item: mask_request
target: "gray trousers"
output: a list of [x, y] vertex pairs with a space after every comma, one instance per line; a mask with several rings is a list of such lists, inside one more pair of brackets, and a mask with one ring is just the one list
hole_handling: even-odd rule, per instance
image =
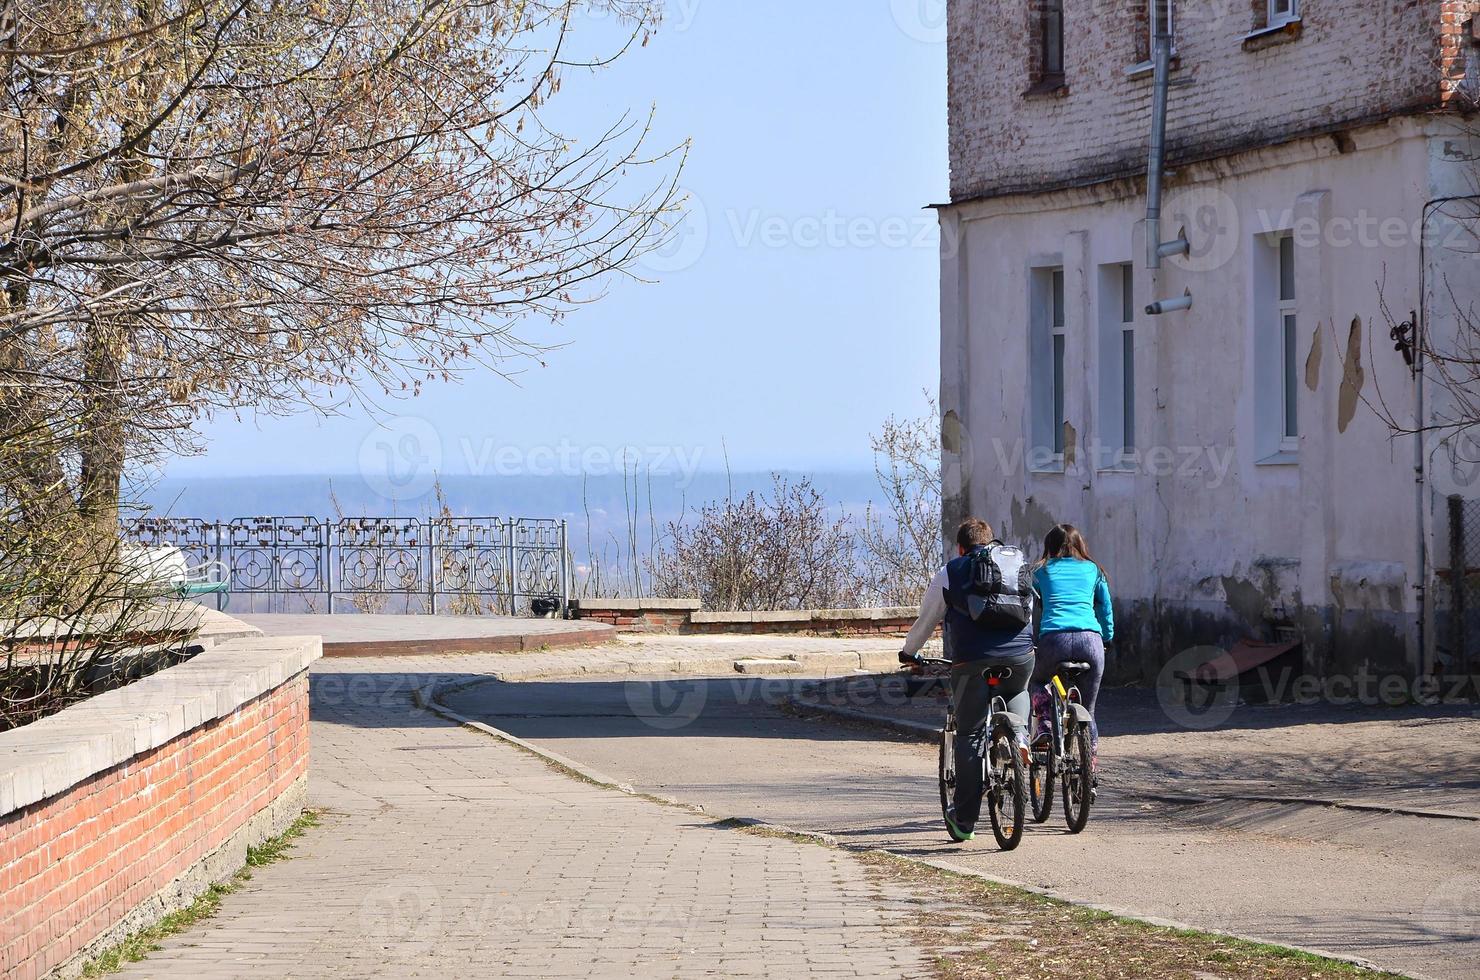
[[[988, 723], [992, 699], [999, 696], [1006, 700], [1008, 710], [1020, 716], [1026, 724], [1030, 716], [1029, 684], [1034, 668], [1034, 654], [1030, 645], [1025, 652], [1014, 652], [1011, 656], [954, 664], [951, 670], [951, 690], [957, 728], [955, 744], [956, 782], [954, 803], [957, 825], [970, 830], [979, 818], [983, 792], [982, 761], [975, 735]], [[1012, 667], [1012, 675], [992, 688], [983, 673], [987, 667]]]

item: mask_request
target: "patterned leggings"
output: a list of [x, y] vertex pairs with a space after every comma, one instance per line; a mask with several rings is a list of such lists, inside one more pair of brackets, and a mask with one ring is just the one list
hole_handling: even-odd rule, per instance
[[1038, 638], [1037, 655], [1031, 686], [1034, 712], [1040, 717], [1047, 713], [1050, 701], [1047, 686], [1059, 664], [1067, 662], [1088, 662], [1092, 670], [1079, 676], [1077, 683], [1085, 706], [1092, 716], [1090, 726], [1092, 750], [1098, 752], [1098, 728], [1094, 718], [1097, 698], [1104, 671], [1105, 656], [1102, 636], [1096, 631], [1066, 631], [1043, 634]]

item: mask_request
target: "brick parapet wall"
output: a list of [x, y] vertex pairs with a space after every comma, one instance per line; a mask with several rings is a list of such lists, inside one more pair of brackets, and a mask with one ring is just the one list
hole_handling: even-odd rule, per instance
[[[19, 980], [75, 972], [84, 956], [188, 903], [205, 888], [241, 865], [246, 847], [280, 831], [301, 809], [309, 762], [308, 663], [319, 654], [318, 640], [280, 641], [234, 640], [183, 664], [20, 729], [0, 734], [0, 783], [10, 794], [0, 805], [0, 974]], [[131, 737], [136, 749], [121, 760], [114, 757]], [[46, 768], [39, 792], [34, 778], [37, 765]]]
[[[1262, 0], [1208, 0], [1177, 3], [1177, 68], [1169, 107], [1169, 156], [1174, 165], [1444, 107], [1451, 94], [1476, 81], [1476, 51], [1462, 35], [1477, 0], [1306, 0], [1299, 25], [1264, 38], [1248, 38], [1261, 27]], [[1033, 0], [955, 0], [948, 6], [951, 199], [955, 202], [1014, 193], [1030, 193], [1145, 173], [1152, 87], [1149, 73], [1127, 74], [1127, 69], [1143, 61], [1147, 52], [1145, 3], [1122, 0], [1064, 0], [1066, 89], [1049, 98], [1030, 96]]]

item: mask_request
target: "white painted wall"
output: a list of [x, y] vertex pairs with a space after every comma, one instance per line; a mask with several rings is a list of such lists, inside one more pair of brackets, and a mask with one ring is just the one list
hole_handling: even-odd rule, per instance
[[[1194, 636], [1224, 641], [1264, 634], [1269, 619], [1289, 618], [1303, 630], [1309, 666], [1417, 666], [1416, 623], [1420, 525], [1412, 439], [1396, 439], [1372, 407], [1348, 396], [1350, 420], [1342, 417], [1343, 381], [1406, 422], [1414, 416], [1415, 382], [1389, 340], [1383, 305], [1401, 320], [1419, 305], [1420, 252], [1416, 229], [1425, 202], [1459, 179], [1438, 123], [1401, 120], [1352, 132], [1355, 149], [1322, 137], [1224, 158], [1183, 170], [1168, 187], [1166, 231], [1186, 221], [1194, 255], [1169, 262], [1157, 277], [1143, 267], [1143, 197], [1120, 183], [961, 204], [942, 208], [942, 401], [947, 525], [971, 511], [1036, 549], [1054, 520], [1079, 524], [1108, 572], [1123, 614], [1135, 614], [1136, 657], [1151, 670]], [[1260, 423], [1268, 403], [1259, 376], [1267, 356], [1256, 339], [1270, 302], [1258, 274], [1264, 232], [1303, 229], [1296, 252], [1300, 437], [1295, 458], [1274, 460]], [[1120, 441], [1115, 418], [1102, 419], [1102, 266], [1134, 260], [1137, 305], [1192, 289], [1194, 310], [1136, 320], [1138, 459], [1129, 467], [1105, 468], [1085, 444]], [[1035, 465], [1034, 448], [1042, 445], [1042, 373], [1034, 375], [1030, 353], [1033, 268], [1064, 266], [1067, 304], [1067, 416], [1081, 448], [1073, 466]]]

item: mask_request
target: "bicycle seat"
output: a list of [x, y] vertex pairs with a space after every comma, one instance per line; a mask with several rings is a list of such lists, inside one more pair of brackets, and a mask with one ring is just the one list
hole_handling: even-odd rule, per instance
[[1092, 665], [1086, 662], [1068, 662], [1059, 664], [1056, 670], [1062, 675], [1076, 675], [1090, 671], [1092, 669]]

